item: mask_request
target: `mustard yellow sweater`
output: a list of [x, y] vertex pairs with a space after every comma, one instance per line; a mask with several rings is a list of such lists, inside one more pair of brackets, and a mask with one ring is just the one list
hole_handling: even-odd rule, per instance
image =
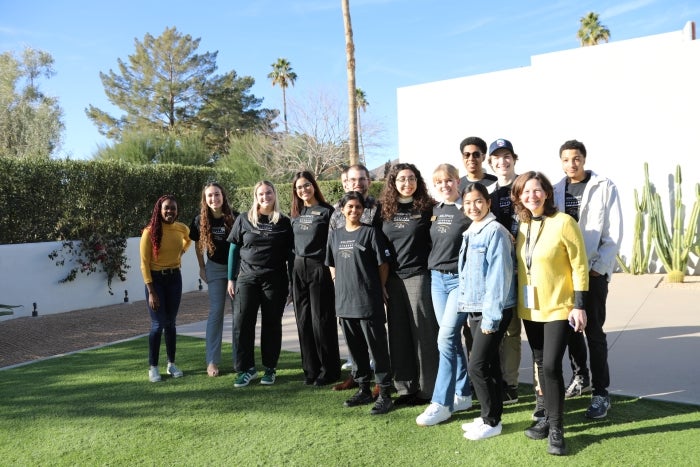
[[[527, 223], [520, 223], [516, 246], [518, 269], [518, 315], [523, 319], [540, 322], [547, 322], [566, 319], [574, 304], [574, 291], [588, 291], [588, 265], [584, 242], [579, 226], [573, 218], [565, 213], [558, 212], [550, 217], [546, 217], [541, 221], [531, 221], [530, 246], [532, 253], [532, 262], [530, 272], [530, 285], [535, 286], [535, 308], [525, 308], [524, 303], [524, 286], [528, 283], [525, 246], [528, 227]], [[533, 246], [543, 221], [544, 226], [533, 250]]]
[[147, 228], [143, 230], [140, 242], [140, 254], [141, 260], [140, 265], [145, 285], [152, 282], [151, 270], [157, 271], [166, 269], [177, 268], [181, 267], [181, 256], [189, 247], [191, 243], [189, 236], [189, 228], [184, 224], [177, 221], [172, 224], [162, 223], [162, 237], [158, 257], [154, 257], [153, 250], [150, 238], [150, 230]]

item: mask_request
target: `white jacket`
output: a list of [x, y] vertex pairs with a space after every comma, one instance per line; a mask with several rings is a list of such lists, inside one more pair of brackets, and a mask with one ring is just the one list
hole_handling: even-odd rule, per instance
[[[618, 254], [623, 233], [621, 209], [617, 188], [612, 181], [590, 170], [590, 179], [587, 183], [582, 196], [578, 223], [582, 232], [589, 264], [589, 269], [608, 276], [610, 282], [616, 263], [616, 255]], [[567, 178], [565, 177], [554, 186], [554, 203], [561, 212], [565, 212], [565, 195]]]

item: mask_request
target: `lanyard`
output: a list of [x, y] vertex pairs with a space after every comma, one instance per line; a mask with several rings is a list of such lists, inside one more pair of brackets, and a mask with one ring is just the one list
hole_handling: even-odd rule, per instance
[[542, 232], [544, 224], [544, 217], [541, 221], [539, 229], [537, 235], [531, 248], [530, 249], [531, 227], [531, 222], [528, 223], [528, 226], [526, 238], [525, 251], [526, 255], [525, 256], [527, 271], [528, 281], [530, 277], [530, 273], [532, 262], [532, 254], [539, 238]]

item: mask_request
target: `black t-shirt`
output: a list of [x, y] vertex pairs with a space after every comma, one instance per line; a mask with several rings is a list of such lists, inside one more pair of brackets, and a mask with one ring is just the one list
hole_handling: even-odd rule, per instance
[[333, 207], [327, 203], [320, 203], [314, 206], [303, 206], [298, 217], [291, 219], [294, 235], [294, 241], [295, 245], [294, 252], [298, 256], [316, 259], [323, 261], [325, 259], [329, 225], [331, 216], [334, 211]]
[[375, 227], [363, 225], [356, 230], [349, 232], [344, 227], [330, 231], [326, 256], [326, 265], [335, 268], [335, 293], [336, 315], [341, 318], [360, 318], [364, 319], [384, 317], [382, 285], [380, 280], [378, 266], [390, 260], [391, 255], [383, 240], [380, 231]]
[[270, 223], [267, 215], [260, 215], [257, 227], [253, 226], [245, 213], [238, 216], [227, 239], [231, 243], [238, 244], [240, 253], [240, 274], [246, 274], [259, 275], [285, 269], [286, 263], [294, 246], [294, 239], [290, 219], [281, 214], [276, 224]]
[[410, 203], [399, 203], [397, 211], [392, 220], [384, 220], [382, 230], [388, 241], [394, 258], [392, 269], [400, 278], [407, 278], [427, 269], [428, 257], [430, 250], [430, 233], [432, 210], [427, 210], [423, 212], [418, 212], [413, 208], [414, 204]]
[[573, 217], [578, 223], [582, 196], [588, 182], [591, 176], [590, 171], [586, 171], [586, 176], [584, 180], [578, 183], [571, 183], [567, 180], [566, 184], [565, 199], [565, 212]]
[[[489, 193], [491, 193], [495, 187], [495, 183], [498, 181], [497, 177], [493, 175], [488, 173], [484, 173], [484, 178], [477, 181], [486, 187]], [[468, 184], [472, 182], [467, 179], [467, 175], [460, 178], [459, 191], [460, 195], [463, 195], [464, 190]]]
[[[214, 251], [207, 251], [207, 259], [219, 264], [226, 265], [228, 261], [229, 247], [227, 240], [227, 233], [224, 218], [209, 218], [210, 229], [212, 237], [212, 241], [214, 246]], [[193, 220], [190, 226], [189, 238], [195, 242], [199, 241], [201, 236], [200, 229], [200, 215], [197, 215]]]
[[457, 273], [458, 271], [458, 257], [462, 239], [462, 233], [467, 230], [472, 221], [464, 214], [461, 205], [454, 204], [440, 203], [433, 207], [433, 212], [431, 220], [430, 234], [432, 245], [428, 259], [428, 269]]
[[519, 226], [519, 222], [515, 213], [511, 197], [512, 183], [501, 187], [497, 182], [494, 191], [490, 194], [491, 206], [491, 211], [496, 217], [499, 223], [502, 225], [516, 238]]
[[[365, 205], [366, 205], [361, 218], [361, 223], [378, 227], [381, 227], [381, 205], [375, 198], [368, 196], [365, 200]], [[340, 207], [339, 202], [334, 206], [335, 210], [331, 217], [330, 226], [330, 230], [332, 230], [345, 227], [345, 218]]]

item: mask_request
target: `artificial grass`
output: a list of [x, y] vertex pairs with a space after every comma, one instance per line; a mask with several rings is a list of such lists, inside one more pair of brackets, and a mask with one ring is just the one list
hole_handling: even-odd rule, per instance
[[[204, 362], [204, 340], [178, 335], [178, 365], [185, 373], [185, 378], [175, 379], [164, 376], [161, 384], [147, 382], [147, 342], [145, 338], [48, 360], [0, 372], [0, 464], [5, 465], [418, 465], [552, 465], [567, 461], [582, 465], [697, 465], [700, 454], [700, 407], [614, 396], [612, 408], [604, 421], [588, 421], [583, 416], [590, 397], [566, 400], [565, 433], [569, 455], [562, 459], [546, 454], [546, 441], [531, 441], [521, 433], [529, 424], [534, 403], [531, 386], [521, 385], [519, 403], [505, 407], [503, 435], [479, 442], [464, 440], [460, 425], [478, 416], [478, 406], [435, 427], [422, 428], [415, 425], [415, 418], [425, 407], [398, 408], [383, 416], [369, 416], [370, 406], [343, 408], [343, 401], [353, 393], [304, 386], [298, 353], [282, 352], [275, 386], [262, 386], [257, 379], [246, 388], [233, 388], [233, 375], [223, 364], [220, 378], [208, 378]], [[230, 355], [231, 347], [224, 344], [224, 355]]]

